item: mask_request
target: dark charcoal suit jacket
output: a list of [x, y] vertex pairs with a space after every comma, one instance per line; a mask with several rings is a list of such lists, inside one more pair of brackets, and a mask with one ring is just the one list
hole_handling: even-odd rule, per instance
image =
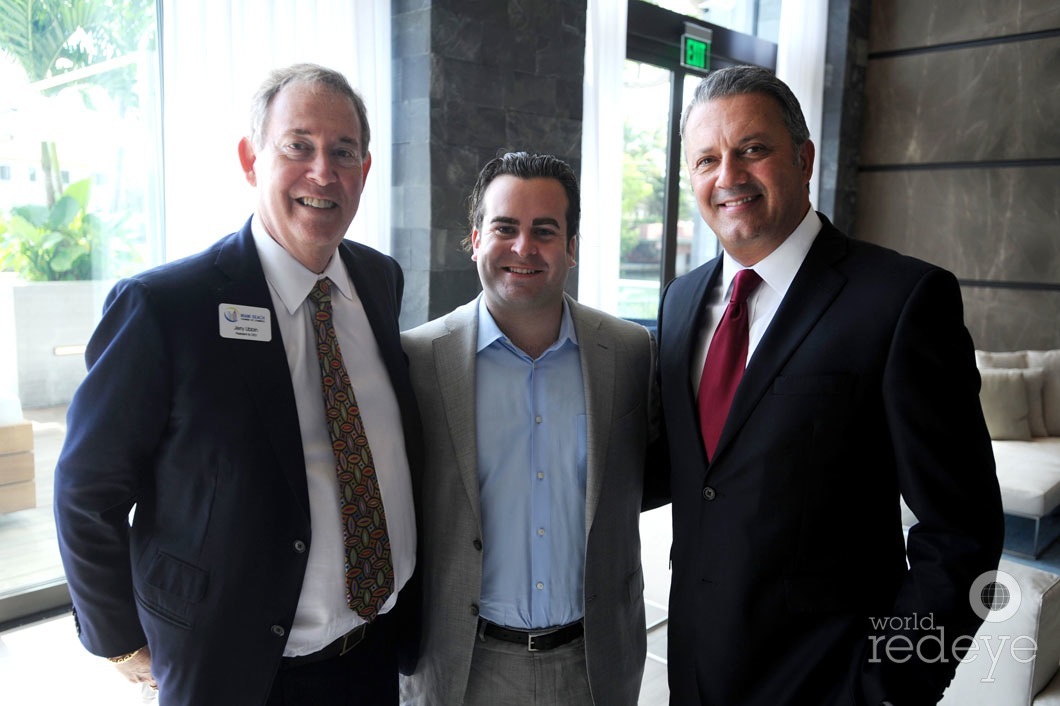
[[[713, 460], [708, 463], [700, 437], [689, 370], [707, 293], [721, 270], [719, 258], [672, 282], [664, 293], [659, 314], [660, 378], [670, 454], [674, 530], [668, 650], [671, 703], [683, 705], [879, 704], [885, 698], [902, 705], [936, 703], [957, 665], [951, 643], [960, 636], [973, 636], [980, 621], [970, 606], [969, 587], [980, 573], [997, 567], [1003, 531], [1001, 507], [991, 448], [978, 398], [979, 381], [956, 278], [935, 266], [842, 235], [822, 216], [824, 225], [745, 372]], [[904, 546], [899, 501], [901, 492], [920, 521]], [[933, 659], [930, 651], [946, 641], [948, 657]]]

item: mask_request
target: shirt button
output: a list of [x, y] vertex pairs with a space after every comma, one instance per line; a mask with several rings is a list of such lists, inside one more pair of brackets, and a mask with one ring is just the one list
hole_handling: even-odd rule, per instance
[[537, 424], [541, 424], [542, 422], [542, 418], [539, 414], [535, 417], [535, 421]]
[[271, 628], [271, 632], [275, 635], [279, 637], [283, 637], [286, 633], [284, 628], [279, 625], [273, 625]]
[[716, 496], [716, 492], [711, 486], [706, 486], [703, 490], [703, 498], [708, 501], [714, 500]]
[[294, 550], [298, 553], [304, 553], [306, 550], [306, 544], [301, 540], [297, 540], [293, 542], [293, 546]]
[[539, 528], [537, 532], [538, 536], [544, 536], [545, 534], [545, 529], [543, 528]]
[[539, 471], [538, 473], [537, 471], [537, 479], [539, 480], [543, 480], [545, 475], [544, 473]]
[[538, 582], [536, 585], [536, 587], [538, 590], [542, 590], [544, 588], [544, 584], [542, 582]]

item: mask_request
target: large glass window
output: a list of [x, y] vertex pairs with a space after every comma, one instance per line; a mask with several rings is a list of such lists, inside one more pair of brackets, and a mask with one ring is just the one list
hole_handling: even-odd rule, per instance
[[689, 102], [702, 74], [680, 63], [680, 40], [690, 23], [714, 32], [710, 68], [749, 63], [775, 68], [777, 45], [754, 34], [775, 33], [781, 0], [728, 1], [716, 0], [659, 0], [653, 3], [631, 0], [628, 5], [629, 14], [622, 96], [623, 144], [620, 245], [617, 276], [607, 267], [600, 276], [607, 285], [617, 279], [617, 298], [614, 314], [649, 324], [654, 322], [661, 287], [671, 279], [685, 273], [717, 255], [717, 239], [699, 214], [689, 184], [680, 142], [679, 123], [683, 107]]
[[[624, 147], [622, 190], [622, 224], [618, 290], [618, 316], [637, 320], [653, 320], [656, 315], [661, 284], [663, 280], [664, 224], [667, 205], [668, 154], [670, 145], [669, 114], [672, 72], [650, 64], [626, 60], [624, 79]], [[675, 176], [680, 184], [677, 194], [676, 245], [673, 261], [676, 275], [681, 275], [716, 255], [716, 239], [698, 212], [684, 169], [679, 169]], [[695, 76], [684, 76], [681, 87], [681, 103], [686, 103], [699, 79]]]
[[776, 43], [779, 35], [780, 10], [781, 0], [646, 0], [651, 4], [719, 26]]
[[[270, 69], [301, 61], [317, 62], [343, 72], [365, 97], [372, 123], [372, 151], [383, 152], [391, 141], [390, 8], [386, 3], [352, 3], [347, 0], [212, 0], [208, 4], [169, 0], [0, 0], [0, 625], [69, 602], [57, 548], [52, 509], [54, 467], [64, 440], [66, 407], [85, 373], [84, 348], [101, 315], [103, 300], [116, 279], [201, 249], [242, 225], [253, 209], [254, 193], [240, 170], [235, 146], [247, 130], [249, 98]], [[390, 159], [376, 159], [350, 237], [388, 251]]]
[[0, 593], [0, 622], [8, 618], [4, 598], [63, 583], [52, 516], [52, 475], [65, 430], [65, 407], [84, 374], [83, 349], [99, 317], [102, 300], [115, 279], [157, 263], [161, 249], [160, 107], [155, 0], [82, 0], [76, 3], [42, 0], [0, 4], [0, 172], [5, 176], [0, 189]]

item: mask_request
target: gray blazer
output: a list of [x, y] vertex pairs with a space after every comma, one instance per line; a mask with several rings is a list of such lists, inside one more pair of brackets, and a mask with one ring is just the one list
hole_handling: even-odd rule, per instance
[[[618, 706], [637, 703], [645, 660], [646, 643], [639, 528], [646, 449], [658, 411], [654, 388], [655, 345], [651, 334], [643, 327], [581, 305], [568, 297], [580, 349], [587, 414], [586, 564], [584, 573], [585, 647], [589, 681], [596, 705]], [[402, 335], [424, 428], [426, 460], [421, 487], [420, 563], [423, 583], [423, 630], [420, 660], [414, 675], [402, 685], [412, 704], [461, 704], [464, 698], [476, 636], [482, 575], [482, 539], [475, 425], [475, 372], [478, 299]]]

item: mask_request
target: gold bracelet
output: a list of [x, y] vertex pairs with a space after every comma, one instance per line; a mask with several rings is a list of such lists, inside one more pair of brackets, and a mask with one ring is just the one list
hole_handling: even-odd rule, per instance
[[115, 657], [110, 657], [106, 658], [112, 663], [117, 664], [125, 663], [133, 658], [145, 648], [142, 647], [130, 653], [121, 656]]

